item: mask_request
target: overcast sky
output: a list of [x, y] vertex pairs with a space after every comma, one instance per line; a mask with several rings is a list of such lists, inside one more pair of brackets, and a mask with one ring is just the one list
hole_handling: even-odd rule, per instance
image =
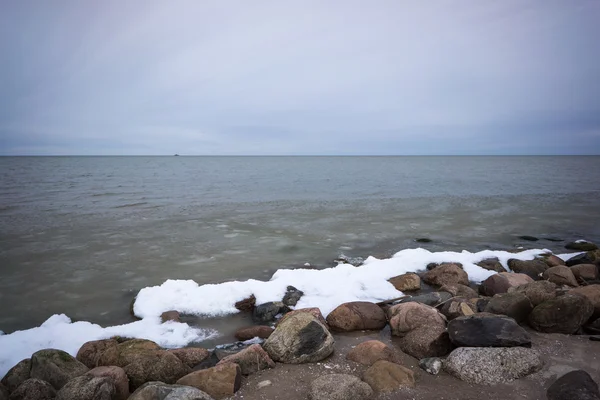
[[0, 154], [521, 154], [600, 154], [600, 0], [351, 1], [222, 1], [78, 1], [0, 0]]

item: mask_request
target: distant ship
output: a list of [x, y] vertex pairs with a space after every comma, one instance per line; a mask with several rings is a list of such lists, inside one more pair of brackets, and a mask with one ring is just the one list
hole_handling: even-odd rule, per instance
[[174, 156], [179, 156], [179, 154], [174, 154]]

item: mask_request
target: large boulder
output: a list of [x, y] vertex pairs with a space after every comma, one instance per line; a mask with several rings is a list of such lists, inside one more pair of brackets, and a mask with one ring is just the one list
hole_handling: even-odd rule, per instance
[[261, 370], [275, 367], [275, 363], [273, 361], [265, 351], [259, 344], [254, 344], [235, 354], [223, 358], [217, 365], [229, 362], [237, 363], [241, 369], [241, 373], [244, 375], [248, 375]]
[[63, 386], [57, 393], [56, 400], [113, 400], [115, 396], [116, 390], [114, 383], [109, 377], [97, 377], [87, 374], [72, 379]]
[[423, 280], [427, 283], [431, 285], [441, 286], [449, 284], [459, 284], [468, 285], [469, 283], [468, 274], [457, 264], [450, 263], [448, 264], [442, 264], [423, 275]]
[[335, 308], [327, 317], [326, 320], [331, 330], [345, 332], [360, 330], [381, 330], [387, 323], [384, 311], [376, 304], [369, 302], [358, 301], [352, 302], [344, 303]]
[[376, 362], [366, 370], [363, 376], [363, 380], [368, 383], [371, 388], [377, 392], [390, 392], [398, 389], [402, 387], [407, 387], [411, 388], [415, 386], [414, 372], [411, 370], [398, 364], [383, 360], [381, 360]]
[[528, 283], [533, 282], [532, 278], [525, 274], [503, 272], [493, 275], [484, 280], [481, 285], [480, 288], [481, 293], [486, 296], [494, 296], [494, 295], [508, 292], [509, 288], [524, 285]]
[[361, 343], [348, 352], [346, 359], [365, 365], [371, 365], [377, 361], [381, 360], [394, 361], [394, 354], [392, 349], [381, 341], [375, 340], [370, 340]]
[[202, 362], [210, 356], [210, 352], [206, 349], [198, 347], [190, 347], [186, 348], [172, 349], [167, 351], [174, 355], [186, 365], [191, 368], [193, 368]]
[[477, 310], [468, 300], [460, 298], [454, 298], [444, 303], [440, 309], [440, 312], [449, 320], [462, 316], [473, 315]]
[[530, 301], [523, 293], [515, 292], [498, 294], [492, 297], [483, 311], [494, 314], [501, 314], [513, 318], [518, 322], [524, 321], [532, 310], [533, 307]]
[[306, 312], [295, 314], [279, 324], [264, 344], [264, 348], [272, 359], [279, 362], [296, 364], [300, 363], [315, 362], [319, 361], [327, 357], [333, 352], [334, 344], [334, 339], [327, 327], [311, 314]]
[[522, 347], [461, 347], [452, 351], [444, 362], [444, 369], [453, 376], [472, 384], [487, 384], [506, 383], [538, 371], [543, 365], [537, 351]]
[[522, 327], [518, 325], [514, 319], [507, 317], [482, 313], [469, 316], [456, 318], [449, 322], [447, 327], [450, 339], [455, 346], [460, 347], [498, 347], [531, 346], [531, 337]]
[[572, 272], [576, 279], [579, 283], [586, 284], [591, 281], [596, 281], [600, 279], [600, 272], [595, 264], [579, 264], [569, 268]]
[[421, 281], [420, 277], [414, 273], [407, 273], [402, 275], [401, 275], [388, 279], [388, 283], [389, 282], [398, 290], [402, 292], [419, 290]]
[[211, 396], [197, 388], [189, 386], [179, 385], [171, 385], [160, 382], [148, 382], [143, 385], [134, 392], [129, 398], [129, 400], [214, 400]]
[[9, 392], [12, 392], [26, 380], [30, 378], [31, 362], [29, 358], [21, 361], [11, 368], [6, 374], [1, 381], [2, 384], [5, 385]]
[[579, 330], [579, 328], [589, 320], [593, 313], [594, 308], [590, 301], [585, 297], [572, 294], [567, 294], [547, 301], [535, 307], [529, 316], [529, 323], [531, 327], [540, 332], [573, 334]]
[[64, 351], [55, 349], [46, 349], [38, 351], [31, 356], [31, 367], [30, 374], [31, 378], [41, 379], [51, 384], [57, 390], [61, 389], [68, 381], [76, 377], [84, 374], [88, 372], [89, 368]]
[[199, 389], [216, 399], [222, 399], [234, 395], [239, 389], [241, 385], [241, 379], [242, 375], [240, 367], [234, 363], [226, 363], [210, 368], [193, 372], [183, 377], [177, 381], [177, 384], [191, 386]]
[[284, 321], [288, 318], [294, 315], [301, 313], [308, 313], [314, 316], [320, 322], [327, 327], [327, 323], [321, 312], [319, 308], [314, 307], [308, 308], [297, 309], [289, 312], [283, 315], [282, 318], [277, 321], [276, 326], [278, 326]]
[[108, 346], [101, 352], [97, 360], [96, 366], [109, 366], [113, 365], [123, 367], [138, 359], [149, 355], [153, 355], [158, 351], [162, 351], [159, 345], [152, 341], [143, 339], [132, 339], [120, 343], [116, 346]]
[[90, 341], [83, 344], [76, 355], [76, 359], [85, 365], [89, 368], [95, 368], [98, 364], [98, 360], [103, 352], [110, 348], [114, 348], [118, 346], [119, 342], [114, 339], [106, 339], [102, 340]]
[[9, 395], [9, 400], [50, 400], [56, 398], [56, 390], [51, 384], [43, 380], [34, 378], [31, 378], [26, 380]]
[[369, 385], [361, 380], [356, 376], [344, 374], [327, 374], [316, 379], [311, 383], [309, 395], [309, 400], [364, 400], [368, 399], [373, 395], [373, 391]]
[[267, 302], [254, 307], [253, 314], [253, 318], [255, 322], [262, 323], [268, 323], [274, 321], [277, 315], [286, 313], [290, 309], [282, 302]]
[[251, 339], [255, 337], [258, 337], [262, 339], [267, 339], [271, 334], [274, 330], [272, 327], [264, 325], [260, 325], [258, 326], [254, 326], [243, 328], [238, 329], [235, 334], [236, 339], [243, 341]]
[[545, 270], [549, 268], [547, 264], [543, 261], [538, 259], [530, 260], [525, 260], [509, 259], [507, 263], [513, 272], [526, 274], [534, 280], [540, 280], [542, 274]]
[[544, 280], [540, 281], [536, 281], [523, 285], [509, 288], [508, 293], [517, 292], [524, 294], [530, 301], [534, 307], [548, 300], [552, 299], [556, 297], [556, 291], [557, 287], [554, 283], [547, 281]]
[[549, 268], [542, 273], [542, 278], [554, 283], [557, 285], [565, 285], [573, 287], [579, 286], [575, 277], [575, 276], [570, 268], [566, 266], [557, 266]]
[[174, 383], [180, 378], [191, 372], [191, 368], [186, 365], [178, 358], [175, 355], [163, 350], [159, 350], [151, 354], [147, 354], [136, 359], [132, 362], [123, 367], [130, 381], [130, 391], [134, 391], [144, 383], [152, 381], [158, 381], [170, 384]]
[[570, 290], [569, 293], [580, 295], [585, 297], [590, 300], [594, 307], [594, 311], [593, 318], [600, 318], [600, 284], [594, 284], [592, 285], [584, 286]]
[[598, 385], [586, 371], [580, 370], [576, 370], [568, 373], [559, 378], [547, 389], [546, 394], [548, 400], [600, 400], [600, 393]]
[[102, 378], [106, 378], [110, 379], [113, 383], [115, 387], [115, 393], [114, 400], [124, 400], [128, 398], [130, 393], [129, 388], [129, 379], [123, 369], [119, 367], [115, 366], [100, 366], [102, 367], [97, 367], [91, 370], [86, 374], [95, 377]]
[[565, 245], [565, 248], [570, 250], [581, 251], [585, 251], [585, 252], [597, 250], [598, 246], [594, 243], [583, 240], [576, 240], [578, 241], [571, 242]]

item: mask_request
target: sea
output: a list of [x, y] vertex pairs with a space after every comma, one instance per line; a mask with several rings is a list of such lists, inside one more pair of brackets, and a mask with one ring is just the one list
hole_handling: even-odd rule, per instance
[[[331, 268], [340, 257], [389, 257], [402, 249], [423, 248], [433, 252], [448, 251], [514, 250], [520, 248], [539, 248], [561, 253], [567, 242], [581, 239], [600, 242], [600, 156], [366, 157], [233, 157], [193, 156], [121, 157], [0, 157], [0, 328], [5, 334], [38, 326], [55, 314], [65, 314], [75, 321], [87, 321], [104, 326], [123, 324], [135, 321], [130, 311], [132, 301], [141, 288], [159, 285], [169, 279], [193, 280], [200, 285], [251, 279], [268, 280], [279, 268]], [[204, 324], [219, 330], [228, 321], [217, 320]]]

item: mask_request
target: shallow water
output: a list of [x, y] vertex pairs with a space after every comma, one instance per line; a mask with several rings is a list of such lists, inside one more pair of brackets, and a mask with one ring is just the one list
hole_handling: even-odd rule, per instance
[[[565, 242], [553, 242], [544, 238], [600, 240], [599, 208], [600, 204], [600, 157], [1, 157], [0, 162], [0, 300], [0, 330], [7, 332], [36, 326], [55, 313], [65, 313], [76, 320], [87, 320], [105, 325], [130, 322], [129, 303], [140, 288], [162, 283], [166, 279], [193, 279], [200, 283], [257, 278], [268, 279], [278, 267], [308, 264], [326, 266], [342, 252], [350, 256], [388, 256], [400, 249], [419, 246], [432, 250], [456, 250], [509, 249], [519, 245], [547, 248], [561, 252]], [[520, 240], [518, 235], [532, 235], [542, 239], [534, 243]], [[415, 243], [414, 238], [433, 238], [432, 243]]]

